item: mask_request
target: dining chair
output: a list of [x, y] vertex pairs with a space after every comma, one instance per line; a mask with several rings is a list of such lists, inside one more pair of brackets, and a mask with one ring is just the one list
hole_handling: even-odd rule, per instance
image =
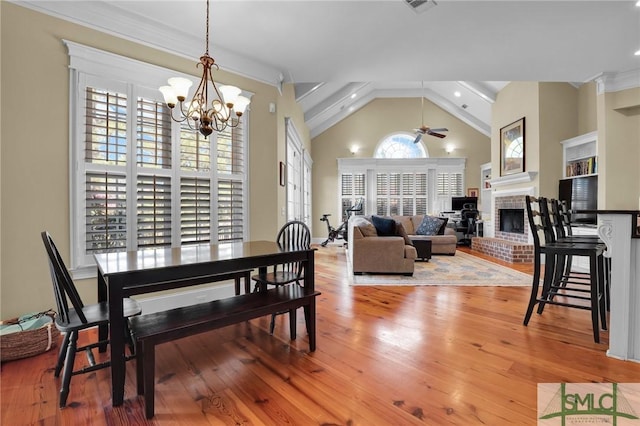
[[[596, 343], [600, 343], [600, 324], [605, 331], [607, 327], [604, 282], [604, 253], [606, 246], [602, 244], [598, 244], [557, 240], [554, 231], [548, 208], [548, 200], [542, 196], [538, 198], [526, 196], [526, 209], [531, 232], [534, 244], [534, 273], [530, 298], [523, 323], [527, 326], [536, 305], [538, 306], [537, 313], [542, 314], [546, 305], [555, 305], [586, 310], [591, 312], [593, 336]], [[590, 260], [590, 268], [588, 276], [578, 279], [571, 279], [561, 280], [562, 274], [558, 272], [559, 265], [565, 265], [567, 256], [588, 256]], [[541, 270], [541, 260], [543, 254], [545, 259], [545, 264], [542, 290], [539, 290]]]
[[[303, 262], [292, 262], [282, 264], [274, 265], [273, 268], [265, 273], [252, 276], [252, 280], [256, 281], [255, 289], [259, 290], [268, 286], [280, 286], [294, 283], [299, 286], [304, 278], [304, 271], [305, 267]], [[276, 240], [281, 249], [290, 251], [310, 249], [311, 237], [310, 231], [306, 224], [300, 221], [288, 221], [279, 231]], [[296, 335], [296, 310], [290, 310], [276, 313], [271, 315], [270, 330], [271, 335], [274, 332], [276, 315], [283, 314], [289, 312], [290, 329], [291, 339], [295, 341]], [[306, 309], [304, 318], [308, 321]]]
[[[55, 317], [55, 324], [58, 330], [64, 334], [63, 341], [59, 351], [54, 373], [55, 377], [59, 377], [64, 366], [59, 404], [61, 408], [66, 406], [71, 378], [74, 375], [86, 373], [110, 366], [109, 361], [96, 363], [92, 350], [97, 347], [105, 346], [109, 341], [99, 341], [78, 347], [79, 332], [94, 327], [108, 325], [109, 321], [109, 312], [107, 302], [85, 305], [82, 300], [55, 244], [48, 231], [42, 231], [41, 236], [47, 253], [57, 310]], [[135, 300], [127, 298], [123, 302], [124, 317], [128, 317], [141, 314], [142, 309]], [[75, 356], [78, 351], [85, 351], [89, 365], [74, 370]], [[123, 330], [131, 348], [134, 348], [127, 328]], [[130, 354], [127, 359], [133, 358], [135, 354]]]

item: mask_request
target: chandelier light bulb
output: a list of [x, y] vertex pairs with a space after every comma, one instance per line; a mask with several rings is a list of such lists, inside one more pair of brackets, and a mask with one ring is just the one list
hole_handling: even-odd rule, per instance
[[166, 104], [171, 108], [175, 107], [175, 106], [178, 102], [178, 100], [174, 90], [171, 86], [163, 86], [159, 88], [164, 98]]
[[178, 100], [183, 101], [187, 98], [188, 93], [189, 89], [192, 85], [192, 81], [188, 79], [180, 77], [174, 77], [168, 79], [168, 83], [173, 89], [176, 96]]
[[219, 90], [223, 96], [223, 100], [225, 104], [232, 107], [235, 103], [237, 98], [241, 93], [241, 89], [234, 86], [228, 85], [220, 86]]
[[238, 96], [234, 105], [234, 110], [236, 114], [236, 115], [241, 116], [245, 111], [250, 102], [250, 101], [247, 97], [243, 96]]

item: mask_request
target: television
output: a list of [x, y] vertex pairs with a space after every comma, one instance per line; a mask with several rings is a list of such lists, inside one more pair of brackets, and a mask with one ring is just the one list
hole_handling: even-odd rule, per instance
[[477, 205], [478, 197], [452, 197], [452, 201], [451, 210], [456, 211], [461, 211], [464, 207], [467, 204], [471, 204], [473, 209], [477, 209]]
[[[559, 181], [558, 199], [566, 201], [567, 205], [570, 210], [596, 210], [598, 206], [597, 200], [598, 190], [598, 175], [592, 176], [585, 176], [568, 179], [564, 179]], [[580, 214], [571, 214], [571, 222], [578, 224], [597, 225], [597, 215], [594, 213], [582, 213]]]

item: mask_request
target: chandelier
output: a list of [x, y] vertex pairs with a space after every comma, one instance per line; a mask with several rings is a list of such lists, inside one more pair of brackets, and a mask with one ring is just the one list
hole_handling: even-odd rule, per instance
[[[168, 79], [168, 86], [163, 86], [159, 88], [167, 105], [171, 110], [171, 118], [177, 122], [186, 122], [191, 129], [197, 130], [206, 137], [214, 131], [222, 131], [228, 127], [236, 127], [240, 124], [242, 115], [250, 102], [248, 98], [240, 95], [241, 89], [234, 86], [224, 85], [217, 87], [213, 79], [212, 68], [219, 69], [213, 58], [209, 54], [209, 0], [207, 0], [206, 15], [206, 50], [196, 67], [202, 66], [202, 78], [190, 102], [185, 102], [192, 81], [186, 78], [176, 77]], [[174, 117], [174, 109], [177, 105], [179, 117]]]

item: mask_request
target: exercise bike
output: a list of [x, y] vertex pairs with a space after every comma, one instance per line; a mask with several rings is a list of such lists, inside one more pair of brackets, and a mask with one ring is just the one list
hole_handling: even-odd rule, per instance
[[359, 198], [354, 205], [344, 210], [343, 216], [343, 220], [338, 228], [334, 228], [330, 223], [329, 218], [330, 214], [323, 214], [320, 220], [326, 222], [328, 234], [328, 238], [323, 242], [321, 244], [322, 247], [326, 247], [329, 242], [332, 242], [336, 239], [342, 239], [345, 241], [345, 245], [348, 240], [348, 220], [351, 215], [362, 210], [362, 207], [364, 199], [363, 198]]

